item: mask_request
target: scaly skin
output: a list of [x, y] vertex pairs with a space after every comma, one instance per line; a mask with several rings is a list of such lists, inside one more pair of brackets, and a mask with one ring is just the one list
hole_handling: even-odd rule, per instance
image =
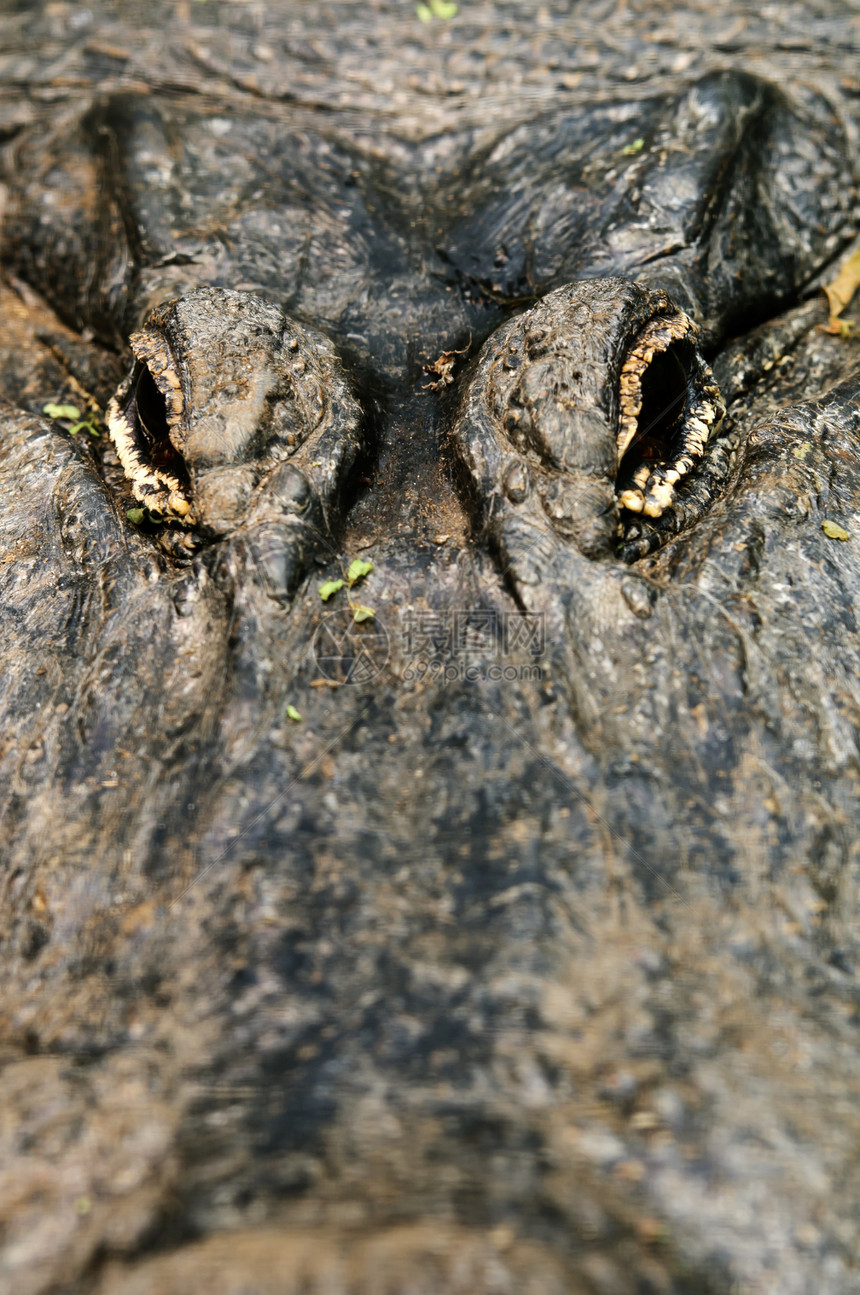
[[[453, 22], [422, 23], [407, 5], [164, 4], [143, 15], [104, 3], [19, 8], [0, 19], [4, 193], [0, 327], [0, 428], [2, 1060], [0, 1075], [0, 1293], [298, 1295], [618, 1295], [738, 1291], [848, 1295], [857, 1289], [858, 792], [860, 517], [856, 347], [815, 331], [827, 313], [814, 291], [853, 237], [857, 101], [844, 18], [825, 5], [768, 10], [580, 5], [564, 16], [536, 6], [467, 5]], [[115, 439], [70, 438], [42, 405], [93, 401], [111, 417]], [[323, 605], [317, 589], [360, 555], [375, 569], [349, 596], [377, 613], [357, 629], [343, 589]], [[665, 382], [685, 414], [638, 438]], [[330, 689], [332, 643], [361, 648]], [[683, 315], [692, 325], [663, 366], [654, 357]], [[431, 388], [425, 367], [454, 356], [453, 382]], [[698, 450], [697, 399], [714, 406], [707, 442]], [[127, 512], [148, 504], [167, 509], [166, 521], [133, 523]]]

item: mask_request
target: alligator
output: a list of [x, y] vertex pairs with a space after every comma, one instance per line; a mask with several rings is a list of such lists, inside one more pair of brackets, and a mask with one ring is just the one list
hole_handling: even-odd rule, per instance
[[23, 1295], [299, 1295], [721, 1295], [736, 1292], [843, 1295], [860, 1290], [858, 831], [860, 700], [860, 367], [850, 305], [830, 321], [823, 293], [856, 239], [858, 103], [849, 16], [815, 0], [754, 14], [746, 7], [435, 3], [426, 5], [155, 0], [139, 15], [111, 1], [6, 5], [0, 23], [2, 174], [0, 377], [2, 1000], [0, 1039], [0, 1291]]

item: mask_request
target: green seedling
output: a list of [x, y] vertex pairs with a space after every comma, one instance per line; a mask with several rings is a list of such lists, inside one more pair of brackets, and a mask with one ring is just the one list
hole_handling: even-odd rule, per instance
[[319, 588], [319, 594], [322, 601], [326, 602], [343, 587], [344, 583], [343, 579], [325, 581]]
[[43, 411], [49, 418], [69, 422], [73, 424], [66, 429], [70, 435], [74, 436], [84, 430], [96, 439], [101, 435], [97, 425], [97, 417], [93, 412], [85, 417], [77, 406], [70, 404], [60, 404], [48, 401], [43, 407]]
[[346, 578], [347, 584], [351, 587], [363, 579], [373, 571], [374, 567], [372, 562], [356, 558], [349, 565]]
[[133, 507], [126, 510], [126, 515], [129, 521], [134, 525], [140, 525], [145, 521], [157, 526], [162, 523], [164, 519], [162, 514], [157, 511], [141, 507]]
[[455, 17], [458, 11], [458, 5], [451, 0], [428, 0], [428, 4], [420, 3], [416, 7], [416, 14], [421, 21], [427, 23], [432, 22], [434, 18], [445, 21]]
[[[319, 594], [322, 601], [326, 602], [342, 588], [346, 586], [348, 590], [366, 578], [374, 569], [374, 564], [368, 560], [358, 558], [351, 560], [343, 578], [326, 581], [319, 588]], [[360, 623], [371, 619], [376, 615], [372, 608], [353, 602], [350, 598], [349, 605], [353, 612], [353, 618], [355, 622]]]

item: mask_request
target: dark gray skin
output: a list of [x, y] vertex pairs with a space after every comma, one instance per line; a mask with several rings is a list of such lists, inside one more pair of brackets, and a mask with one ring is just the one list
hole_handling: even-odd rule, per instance
[[[425, 25], [410, 11], [209, 4], [154, 10], [151, 40], [114, 8], [23, 10], [2, 20], [7, 191], [2, 228], [0, 523], [3, 1015], [0, 1084], [0, 1292], [450, 1295], [759, 1291], [841, 1295], [858, 1290], [858, 642], [860, 483], [857, 345], [816, 330], [828, 317], [819, 293], [853, 238], [856, 104], [843, 21], [813, 8], [760, 21], [740, 10], [653, 14], [584, 10], [575, 21], [501, 7]], [[173, 473], [188, 510], [160, 494], [164, 521], [128, 520], [142, 501], [109, 439], [70, 438], [41, 406], [89, 398], [126, 420], [151, 492]], [[646, 328], [684, 312], [695, 327], [642, 403], [655, 431], [620, 451], [622, 373]], [[619, 506], [636, 464], [675, 462], [714, 377], [726, 412], [661, 515], [649, 518]], [[375, 568], [348, 596], [377, 613], [353, 634], [360, 661], [332, 661], [324, 616], [340, 635], [353, 623], [343, 588], [324, 606], [317, 591], [359, 555]]]

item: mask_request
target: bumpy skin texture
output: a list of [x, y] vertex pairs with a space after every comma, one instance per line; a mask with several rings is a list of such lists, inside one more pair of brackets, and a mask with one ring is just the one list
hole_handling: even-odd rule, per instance
[[[849, 1295], [858, 1289], [858, 910], [860, 425], [856, 345], [815, 331], [827, 314], [815, 291], [854, 236], [857, 86], [844, 55], [851, 35], [830, 5], [737, 10], [469, 5], [450, 23], [422, 23], [407, 5], [207, 4], [152, 5], [144, 31], [124, 4], [11, 6], [0, 21], [4, 190], [0, 327], [0, 653], [3, 978], [0, 1013], [0, 1291], [17, 1295], [293, 1292], [305, 1295], [618, 1295], [756, 1292]], [[651, 342], [655, 316], [696, 325], [663, 373], [686, 418], [626, 446], [624, 368]], [[343, 590], [324, 608], [317, 588], [359, 554], [376, 568], [353, 595], [376, 610], [365, 669], [339, 689], [320, 684], [320, 633], [351, 625]], [[90, 400], [126, 420], [142, 461], [180, 483], [162, 523], [129, 521], [147, 486], [121, 441], [71, 439], [41, 406]], [[632, 462], [668, 467], [686, 452], [696, 399], [713, 403], [710, 372], [726, 408], [670, 502], [654, 516], [619, 507]]]
[[272, 598], [288, 605], [314, 554], [332, 546], [331, 512], [338, 510], [339, 492], [354, 465], [360, 444], [361, 416], [330, 343], [251, 294], [202, 287], [151, 312], [140, 331], [131, 336], [135, 367], [108, 404], [107, 425], [127, 482], [138, 501], [182, 528], [162, 532], [162, 544], [176, 559], [191, 556], [200, 541], [229, 540], [218, 555], [239, 548], [245, 565], [262, 577]]
[[541, 584], [545, 572], [529, 555], [542, 532], [553, 532], [588, 559], [611, 556], [618, 549], [626, 557], [642, 556], [669, 534], [695, 521], [727, 476], [736, 439], [721, 429], [725, 407], [712, 373], [696, 349], [698, 330], [662, 290], [648, 292], [629, 280], [614, 277], [581, 282], [553, 292], [493, 336], [483, 351], [454, 432], [478, 498], [483, 502], [484, 522], [515, 582]]

